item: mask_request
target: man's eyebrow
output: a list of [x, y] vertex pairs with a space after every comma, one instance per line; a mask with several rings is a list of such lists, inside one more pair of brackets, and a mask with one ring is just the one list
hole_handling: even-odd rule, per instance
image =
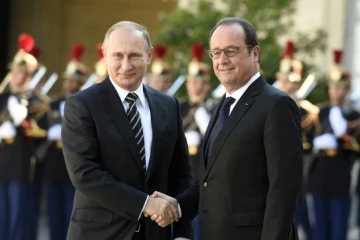
[[[225, 49], [231, 47], [239, 47], [235, 45], [228, 45], [225, 47], [221, 49]], [[219, 50], [222, 48], [217, 48], [219, 47], [210, 49], [211, 50]]]

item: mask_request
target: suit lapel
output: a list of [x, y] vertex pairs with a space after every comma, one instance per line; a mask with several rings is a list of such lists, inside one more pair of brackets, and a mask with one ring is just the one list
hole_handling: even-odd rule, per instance
[[141, 163], [140, 157], [137, 148], [137, 146], [133, 132], [122, 103], [120, 98], [114, 87], [112, 85], [109, 78], [107, 78], [101, 83], [102, 87], [100, 91], [101, 100], [105, 109], [111, 117], [114, 123], [121, 135], [124, 140], [128, 146], [140, 171], [144, 173]]
[[255, 100], [255, 96], [260, 92], [263, 87], [265, 83], [262, 77], [260, 77], [253, 83], [252, 83], [239, 100], [228, 118], [223, 129], [219, 133], [219, 134], [214, 141], [213, 146], [211, 150], [210, 155], [207, 161], [207, 165], [205, 174], [205, 178], [209, 173], [214, 163], [228, 136], [250, 108]]
[[207, 146], [210, 134], [215, 123], [218, 115], [219, 113], [220, 107], [222, 104], [225, 98], [224, 96], [221, 101], [217, 105], [211, 118], [206, 131], [205, 133], [203, 146], [202, 149], [202, 163], [205, 163], [205, 159], [206, 155]]
[[144, 92], [149, 104], [151, 114], [152, 132], [153, 139], [152, 140], [151, 152], [148, 169], [145, 181], [148, 181], [149, 178], [154, 171], [155, 170], [156, 162], [159, 157], [157, 156], [160, 150], [159, 144], [161, 141], [162, 124], [164, 120], [163, 118], [166, 113], [165, 110], [160, 103], [156, 95], [156, 91], [146, 86], [144, 86]]

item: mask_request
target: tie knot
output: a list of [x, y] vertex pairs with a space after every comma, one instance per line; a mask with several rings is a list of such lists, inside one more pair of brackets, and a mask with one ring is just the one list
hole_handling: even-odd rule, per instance
[[230, 107], [235, 101], [236, 100], [232, 97], [229, 97], [225, 98], [225, 99], [222, 105], [225, 106]]
[[129, 92], [125, 99], [130, 105], [134, 104], [135, 102], [138, 98], [137, 94], [132, 92]]

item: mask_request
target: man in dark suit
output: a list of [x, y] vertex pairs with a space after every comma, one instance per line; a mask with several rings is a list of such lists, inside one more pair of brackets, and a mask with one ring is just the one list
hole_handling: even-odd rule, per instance
[[[175, 239], [193, 238], [190, 223], [182, 222], [181, 211], [178, 205], [163, 199], [150, 197], [149, 194], [157, 190], [172, 196], [180, 194], [190, 186], [191, 177], [186, 140], [183, 132], [178, 101], [173, 97], [168, 96], [142, 84], [142, 80], [152, 56], [153, 50], [148, 33], [144, 27], [132, 22], [120, 22], [110, 27], [106, 34], [103, 45], [103, 51], [109, 76], [104, 81], [74, 95], [67, 99], [63, 121], [62, 138], [65, 161], [71, 180], [76, 189], [74, 205], [67, 239], [150, 240], [171, 240], [171, 233]], [[165, 219], [167, 224], [177, 220], [173, 227], [162, 228], [148, 218], [142, 217], [143, 213], [149, 216], [155, 214], [160, 215]]]
[[[204, 146], [202, 150], [202, 162], [200, 166], [199, 183], [193, 186], [176, 198], [182, 208], [183, 219], [192, 218], [199, 210], [200, 237], [204, 240], [236, 239], [257, 240], [274, 240], [297, 239], [297, 233], [293, 223], [296, 202], [301, 189], [302, 179], [302, 142], [299, 111], [295, 102], [286, 94], [267, 84], [259, 72], [259, 63], [260, 51], [255, 30], [251, 24], [244, 19], [234, 18], [227, 18], [220, 21], [210, 33], [210, 56], [213, 61], [214, 72], [226, 89], [226, 96], [219, 104], [213, 115], [206, 133]], [[162, 219], [154, 215], [152, 219], [157, 221], [159, 225], [163, 225]], [[156, 193], [153, 195], [171, 200], [161, 193]]]

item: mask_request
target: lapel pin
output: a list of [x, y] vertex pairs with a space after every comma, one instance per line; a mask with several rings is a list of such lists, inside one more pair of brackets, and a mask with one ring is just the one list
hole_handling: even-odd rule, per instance
[[248, 106], [248, 104], [249, 103], [245, 102], [245, 106]]

